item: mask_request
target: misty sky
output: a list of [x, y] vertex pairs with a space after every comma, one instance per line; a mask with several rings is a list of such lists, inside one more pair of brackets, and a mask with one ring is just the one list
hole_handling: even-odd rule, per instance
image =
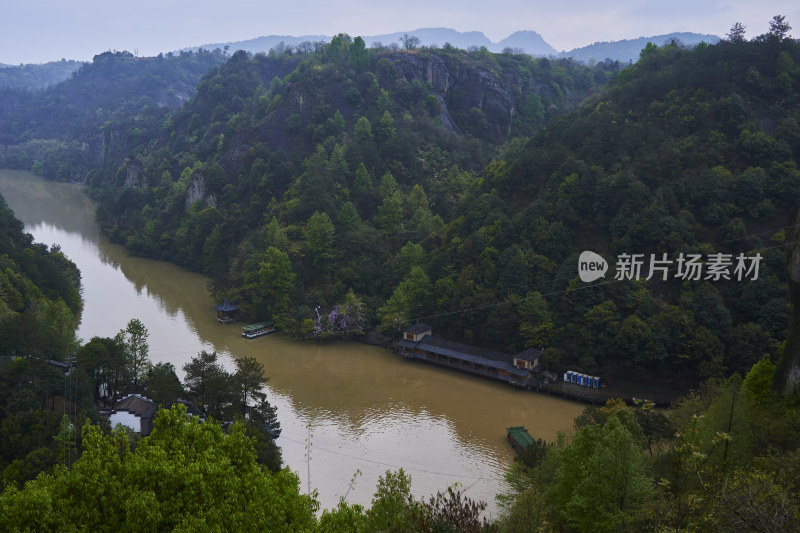
[[146, 56], [209, 43], [240, 41], [266, 35], [332, 35], [342, 32], [355, 36], [405, 31], [427, 27], [447, 27], [462, 31], [482, 31], [494, 43], [519, 30], [534, 30], [557, 50], [568, 50], [596, 42], [655, 35], [679, 31], [725, 35], [735, 21], [745, 23], [748, 38], [765, 33], [772, 15], [782, 14], [794, 28], [789, 34], [800, 37], [800, 2], [795, 0], [567, 0], [558, 2], [534, 0], [441, 0], [369, 1], [333, 0], [326, 2], [303, 0], [273, 2], [266, 0], [139, 0], [135, 2], [112, 0], [0, 0], [0, 64], [39, 63], [62, 59], [90, 60], [94, 55], [109, 50], [126, 50]]

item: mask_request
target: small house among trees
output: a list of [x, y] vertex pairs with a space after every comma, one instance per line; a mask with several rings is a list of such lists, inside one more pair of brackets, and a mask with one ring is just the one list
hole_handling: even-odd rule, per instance
[[431, 326], [419, 323], [405, 329], [402, 340], [397, 343], [399, 353], [405, 358], [425, 361], [495, 379], [523, 388], [528, 387], [532, 379], [542, 370], [541, 361], [542, 349], [529, 348], [518, 354], [513, 355], [459, 343], [433, 335]]
[[157, 405], [149, 399], [143, 396], [136, 394], [132, 394], [127, 396], [118, 402], [114, 411], [111, 412], [109, 419], [112, 427], [120, 424], [129, 428], [143, 436], [148, 436], [152, 430], [154, 417], [157, 410]]

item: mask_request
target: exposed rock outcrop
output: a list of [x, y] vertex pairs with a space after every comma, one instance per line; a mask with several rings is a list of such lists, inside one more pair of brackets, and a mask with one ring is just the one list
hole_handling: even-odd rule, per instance
[[126, 170], [126, 188], [140, 188], [144, 189], [146, 186], [146, 180], [144, 176], [143, 167], [142, 163], [137, 160], [126, 159], [125, 158]]
[[88, 153], [90, 160], [95, 163], [100, 167], [105, 166], [107, 162], [113, 159], [113, 155], [123, 147], [125, 136], [123, 128], [118, 127], [105, 127], [96, 131], [92, 134], [85, 137], [83, 140], [82, 146], [84, 153]]
[[209, 207], [216, 207], [216, 198], [213, 194], [208, 194], [204, 176], [200, 173], [196, 172], [189, 182], [186, 193], [186, 206], [188, 207], [198, 200], [202, 200]]
[[450, 66], [440, 57], [434, 54], [420, 54], [409, 52], [396, 52], [391, 58], [398, 69], [398, 75], [411, 82], [419, 80], [425, 83], [431, 93], [440, 103], [440, 117], [443, 127], [449, 131], [459, 132], [471, 128], [470, 119], [476, 118], [469, 113], [474, 109], [479, 110], [485, 118], [485, 127], [494, 140], [503, 141], [510, 131], [515, 109], [515, 100], [510, 90], [506, 88], [504, 82], [483, 67], [456, 65]]

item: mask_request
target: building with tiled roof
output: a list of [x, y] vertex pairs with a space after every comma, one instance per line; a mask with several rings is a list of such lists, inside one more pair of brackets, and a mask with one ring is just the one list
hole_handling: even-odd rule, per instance
[[404, 358], [428, 362], [507, 382], [516, 386], [527, 387], [532, 376], [542, 369], [540, 362], [542, 350], [529, 348], [518, 354], [514, 355], [464, 344], [433, 335], [431, 326], [419, 323], [405, 329], [402, 340], [397, 343], [398, 350]]
[[112, 427], [121, 424], [144, 436], [149, 435], [153, 428], [153, 420], [158, 407], [152, 400], [136, 394], [132, 394], [125, 397], [118, 402], [109, 417], [110, 422]]

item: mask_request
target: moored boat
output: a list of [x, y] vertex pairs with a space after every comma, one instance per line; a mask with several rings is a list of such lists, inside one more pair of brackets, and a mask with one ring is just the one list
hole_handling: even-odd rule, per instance
[[272, 322], [261, 322], [242, 327], [242, 336], [248, 338], [253, 338], [275, 332], [276, 328]]
[[507, 427], [507, 438], [512, 447], [518, 454], [522, 454], [530, 446], [535, 442], [524, 426]]

